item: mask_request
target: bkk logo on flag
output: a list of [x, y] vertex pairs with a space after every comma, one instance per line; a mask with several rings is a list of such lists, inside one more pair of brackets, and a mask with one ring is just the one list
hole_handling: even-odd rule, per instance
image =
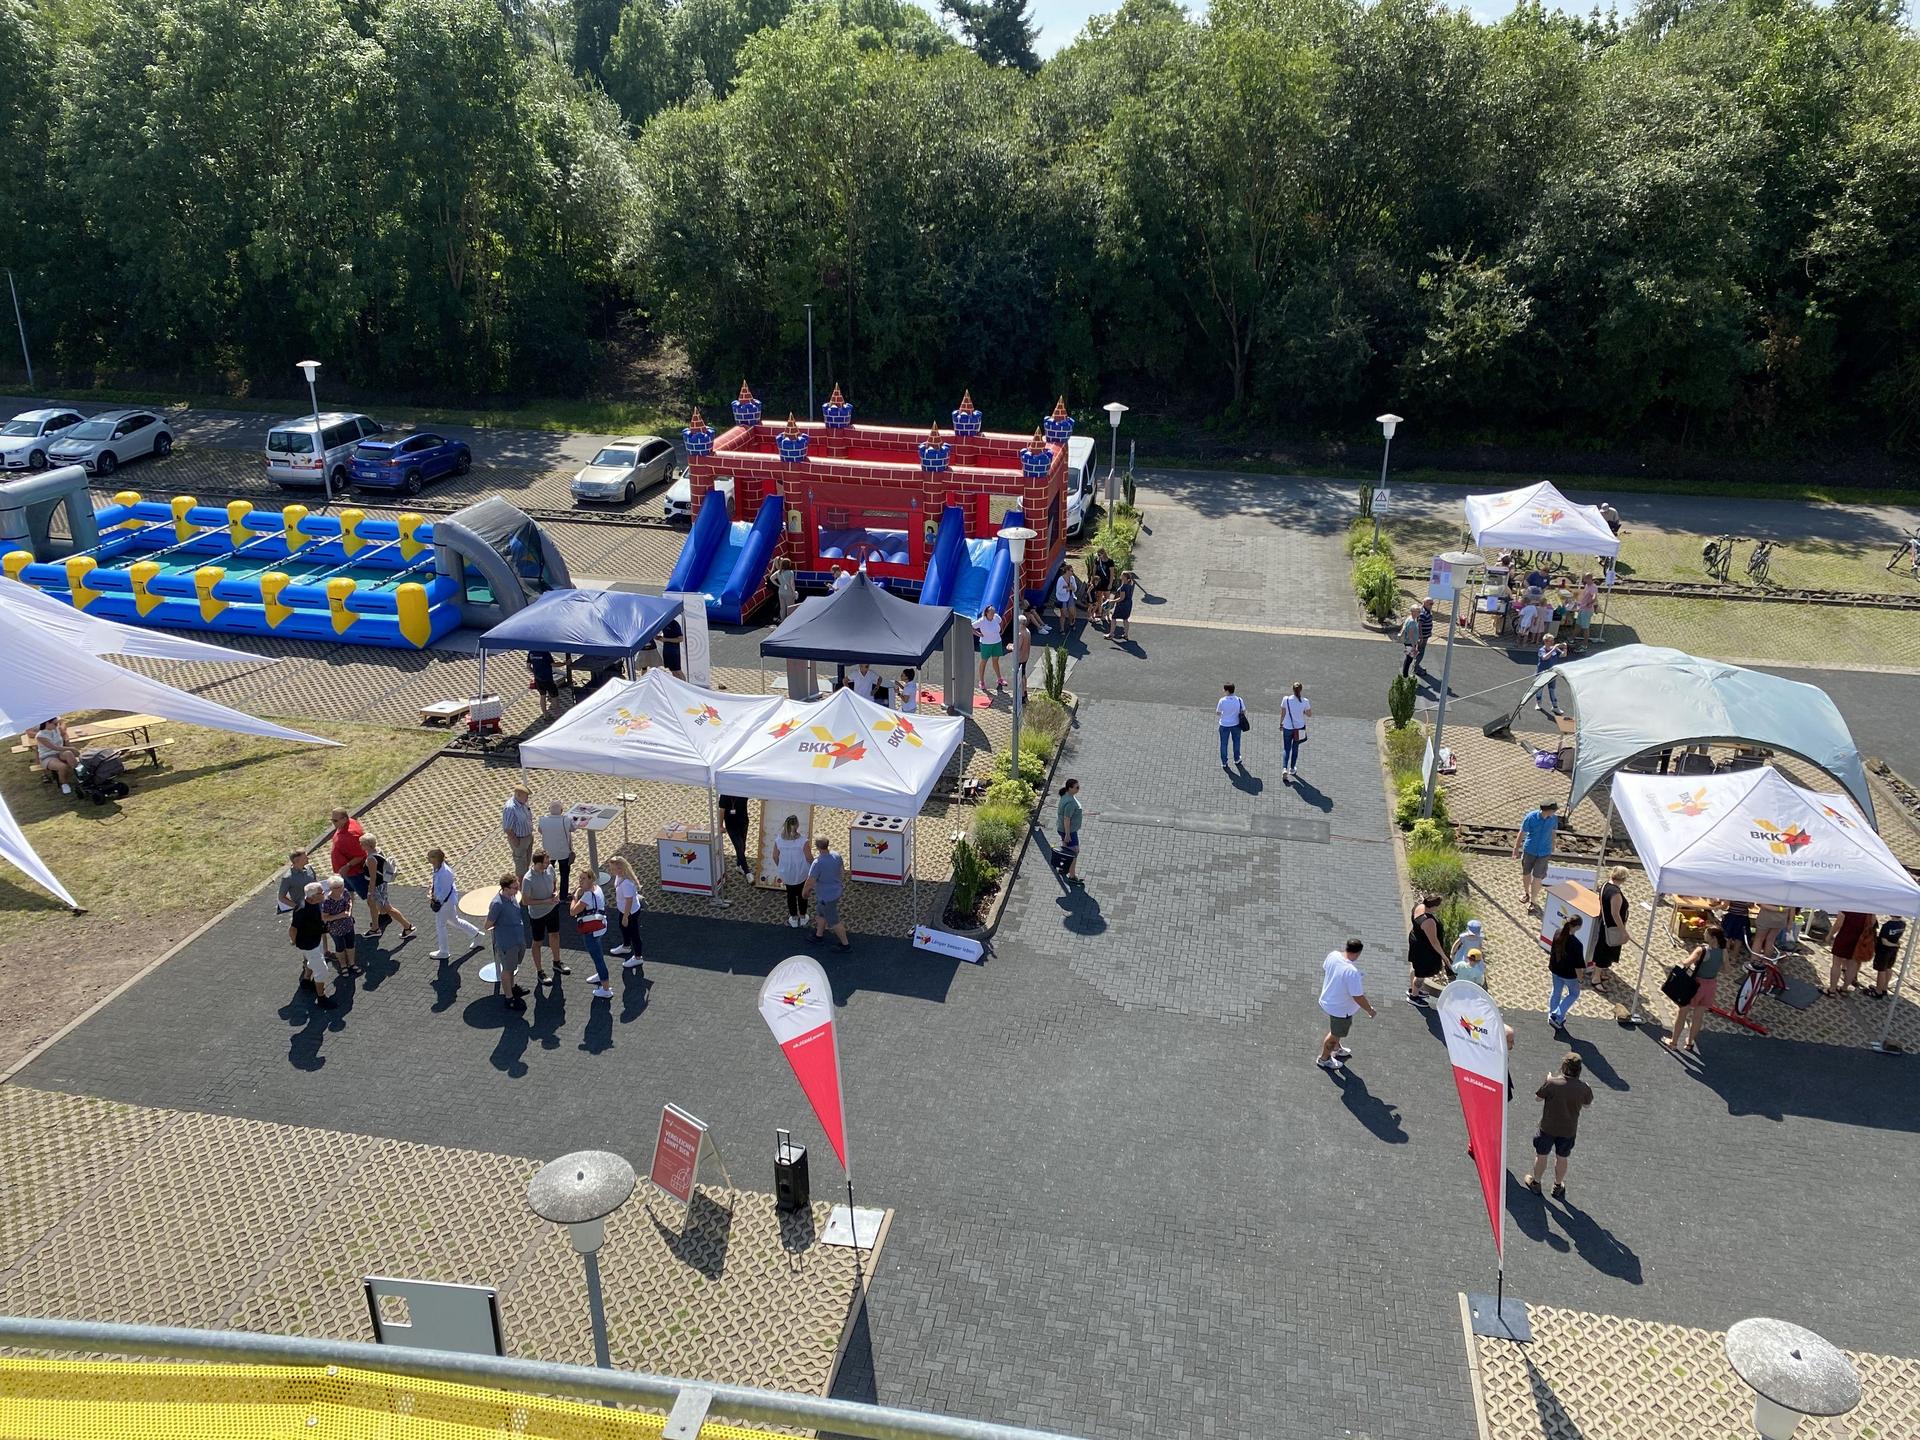
[[842, 1165], [850, 1177], [845, 1140], [844, 1102], [839, 1070], [831, 987], [822, 966], [810, 956], [796, 955], [781, 962], [764, 981], [759, 993], [759, 1008], [808, 1099]]
[[1503, 1018], [1486, 990], [1468, 981], [1456, 980], [1445, 987], [1438, 999], [1439, 1016], [1463, 1110], [1468, 1137], [1494, 1236], [1496, 1256], [1504, 1256], [1504, 1191], [1506, 1164], [1507, 1053]]

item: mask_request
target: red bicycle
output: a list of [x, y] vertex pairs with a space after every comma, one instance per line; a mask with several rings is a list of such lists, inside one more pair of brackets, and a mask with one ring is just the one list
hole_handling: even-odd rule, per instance
[[1735, 994], [1732, 1012], [1723, 1011], [1714, 1006], [1712, 1012], [1760, 1034], [1768, 1034], [1766, 1028], [1748, 1017], [1755, 999], [1764, 994], [1783, 994], [1788, 984], [1777, 964], [1767, 957], [1750, 953], [1745, 973]]

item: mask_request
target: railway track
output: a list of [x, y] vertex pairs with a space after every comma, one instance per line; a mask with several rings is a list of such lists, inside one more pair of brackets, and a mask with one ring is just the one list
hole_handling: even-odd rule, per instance
[[[1620, 579], [1613, 588], [1613, 594], [1631, 597], [1706, 599], [1758, 603], [1812, 604], [1844, 608], [1869, 608], [1893, 610], [1920, 610], [1920, 595], [1905, 596], [1822, 589], [1778, 587], [1761, 588], [1736, 585], [1715, 585], [1698, 582]], [[1429, 570], [1403, 568], [1396, 572], [1399, 579], [1413, 581], [1428, 580]]]

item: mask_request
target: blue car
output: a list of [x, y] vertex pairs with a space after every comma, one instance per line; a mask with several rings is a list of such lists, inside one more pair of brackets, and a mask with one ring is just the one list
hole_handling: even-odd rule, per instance
[[430, 433], [419, 433], [387, 439], [361, 441], [354, 454], [349, 473], [355, 488], [404, 490], [408, 495], [418, 495], [427, 481], [445, 474], [466, 474], [471, 467], [471, 454], [467, 444]]

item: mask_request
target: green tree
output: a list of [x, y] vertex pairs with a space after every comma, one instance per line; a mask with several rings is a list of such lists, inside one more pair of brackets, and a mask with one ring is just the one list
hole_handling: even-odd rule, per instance
[[1033, 48], [1037, 33], [1031, 17], [1031, 0], [940, 0], [941, 9], [959, 29], [965, 42], [987, 63], [998, 66], [1009, 66], [1028, 72], [1040, 69], [1040, 61]]

